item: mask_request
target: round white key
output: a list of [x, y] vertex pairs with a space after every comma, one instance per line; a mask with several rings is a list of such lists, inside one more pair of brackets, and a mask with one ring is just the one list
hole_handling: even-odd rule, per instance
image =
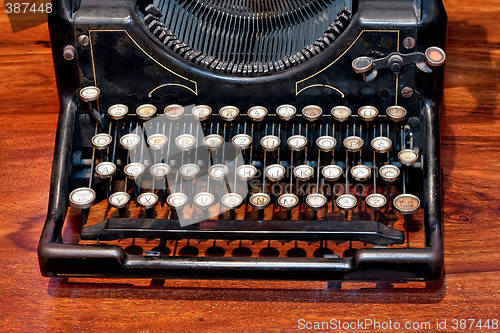
[[148, 137], [147, 142], [150, 148], [154, 150], [159, 150], [161, 149], [167, 144], [168, 140], [166, 136], [162, 134], [153, 134]]
[[252, 143], [252, 137], [247, 134], [237, 134], [232, 138], [232, 142], [234, 146], [242, 150], [244, 150], [250, 147]]
[[368, 195], [365, 200], [367, 205], [372, 209], [375, 210], [379, 210], [382, 208], [387, 204], [387, 200], [385, 196], [380, 194], [374, 193], [369, 195]]
[[371, 145], [375, 152], [381, 153], [385, 153], [389, 151], [390, 150], [392, 146], [392, 142], [389, 138], [381, 136], [375, 138], [371, 140]]
[[215, 198], [213, 194], [206, 192], [201, 192], [195, 195], [193, 200], [196, 205], [201, 208], [207, 208], [211, 206], [215, 201]]
[[124, 149], [131, 150], [135, 149], [140, 142], [140, 137], [136, 134], [132, 133], [124, 135], [120, 139], [120, 144]]
[[154, 178], [158, 179], [162, 179], [168, 175], [170, 173], [171, 169], [169, 165], [164, 163], [156, 163], [150, 167], [150, 173]]
[[287, 143], [291, 150], [298, 151], [302, 150], [303, 149], [307, 146], [307, 138], [301, 135], [293, 135], [287, 139]]
[[391, 106], [386, 109], [386, 114], [389, 119], [395, 122], [397, 122], [401, 121], [405, 119], [407, 115], [407, 110], [404, 108], [400, 106]]
[[200, 170], [201, 170], [199, 166], [195, 164], [183, 164], [179, 169], [180, 174], [187, 180], [196, 178], [200, 172]]
[[286, 210], [290, 210], [294, 208], [298, 205], [299, 201], [299, 198], [294, 194], [289, 193], [285, 193], [285, 194], [280, 195], [277, 201], [278, 201], [279, 206]]
[[181, 150], [189, 150], [194, 147], [196, 143], [196, 139], [193, 135], [189, 134], [183, 134], [178, 136], [175, 140], [176, 147]]
[[264, 136], [260, 141], [260, 143], [264, 150], [269, 151], [273, 151], [279, 148], [281, 143], [281, 141], [279, 137], [272, 135], [266, 135], [268, 136]]
[[112, 139], [111, 135], [104, 133], [101, 133], [94, 135], [91, 140], [93, 145], [95, 149], [100, 150], [102, 150], [108, 148], [112, 141]]
[[314, 105], [311, 105], [307, 106], [302, 109], [302, 113], [305, 118], [310, 121], [314, 121], [320, 118], [322, 114], [322, 110], [321, 107]]
[[265, 168], [265, 174], [268, 179], [272, 181], [278, 181], [284, 178], [286, 171], [285, 167], [279, 164], [273, 164]]
[[357, 165], [352, 167], [350, 171], [353, 178], [354, 179], [362, 182], [367, 180], [371, 175], [371, 170], [368, 166], [364, 165]]
[[352, 113], [351, 109], [345, 106], [336, 106], [331, 109], [331, 113], [333, 117], [336, 121], [343, 122], [349, 119]]
[[224, 179], [227, 175], [229, 173], [229, 169], [226, 165], [222, 164], [216, 164], [211, 166], [208, 170], [208, 175], [215, 180], [219, 181]]
[[164, 113], [167, 118], [173, 120], [179, 119], [184, 113], [184, 107], [180, 105], [176, 104], [171, 104], [173, 105], [169, 105], [164, 108]]
[[155, 106], [151, 104], [143, 104], [136, 109], [136, 113], [138, 118], [144, 120], [148, 120], [155, 116], [157, 110], [156, 106]]
[[416, 163], [418, 160], [419, 155], [418, 154], [415, 150], [409, 149], [403, 149], [405, 150], [401, 150], [398, 154], [398, 158], [401, 163], [407, 166], [410, 166]]
[[211, 135], [207, 135], [203, 140], [204, 145], [208, 148], [211, 149], [216, 149], [220, 147], [224, 144], [224, 139], [221, 135], [217, 134], [209, 134]]
[[122, 104], [117, 104], [110, 106], [108, 109], [108, 116], [113, 119], [118, 120], [123, 118], [127, 116], [128, 112], [128, 108], [126, 105]]
[[137, 202], [146, 209], [150, 209], [154, 207], [158, 202], [158, 197], [156, 194], [149, 192], [145, 193], [141, 193], [137, 198]]
[[355, 196], [348, 194], [344, 194], [336, 198], [336, 203], [339, 209], [345, 210], [348, 211], [354, 209], [357, 205], [357, 200]]
[[311, 194], [306, 197], [306, 203], [311, 209], [315, 210], [319, 210], [323, 208], [326, 204], [327, 203], [327, 199], [324, 195], [320, 194], [316, 193], [318, 194]]
[[89, 208], [94, 204], [96, 199], [96, 195], [95, 191], [90, 188], [82, 187], [83, 188], [78, 188], [72, 191], [69, 196], [70, 205], [75, 208], [80, 209], [85, 209]]
[[398, 179], [400, 174], [400, 171], [398, 167], [394, 165], [385, 165], [379, 168], [379, 175], [381, 179], [385, 181], [392, 182]]
[[251, 205], [258, 209], [262, 209], [266, 207], [270, 204], [271, 200], [270, 196], [268, 194], [262, 193], [256, 193], [251, 196], [249, 200]]
[[366, 121], [372, 121], [376, 119], [378, 115], [378, 109], [372, 106], [363, 106], [358, 109], [358, 114], [360, 118]]
[[401, 213], [406, 215], [414, 213], [420, 206], [420, 201], [418, 197], [414, 195], [410, 194], [402, 194], [393, 199], [393, 204], [394, 208]]
[[199, 105], [194, 107], [193, 106], [192, 113], [193, 117], [201, 121], [208, 119], [211, 115], [212, 114], [212, 110], [209, 106], [205, 105]]
[[294, 176], [298, 179], [302, 181], [306, 181], [312, 178], [314, 174], [314, 170], [311, 166], [307, 165], [299, 165], [293, 169]]
[[250, 119], [254, 121], [262, 121], [267, 116], [268, 112], [268, 111], [265, 107], [261, 106], [253, 106], [255, 107], [251, 107], [248, 111], [247, 114]]
[[135, 179], [140, 177], [144, 172], [145, 170], [145, 166], [140, 163], [134, 162], [127, 164], [124, 168], [124, 172], [127, 177], [131, 179]]
[[321, 136], [316, 140], [316, 144], [321, 151], [326, 151], [324, 152], [332, 151], [334, 150], [337, 144], [337, 140], [334, 137], [330, 136]]
[[111, 194], [108, 200], [109, 204], [114, 207], [119, 209], [120, 208], [125, 208], [128, 204], [130, 200], [130, 197], [128, 193], [124, 192], [116, 192]]
[[219, 114], [222, 119], [226, 121], [231, 121], [236, 119], [239, 115], [239, 110], [237, 107], [233, 106], [225, 106], [219, 110]]
[[344, 147], [349, 151], [354, 152], [360, 151], [362, 149], [364, 144], [364, 140], [361, 138], [357, 136], [350, 136], [346, 138], [345, 138], [343, 142]]
[[291, 119], [295, 116], [297, 112], [296, 108], [292, 105], [286, 104], [282, 105], [281, 105], [276, 109], [276, 113], [279, 118], [287, 121]]
[[328, 181], [335, 181], [339, 179], [343, 176], [343, 171], [341, 167], [336, 165], [330, 165], [323, 167], [322, 171], [321, 171], [324, 178]]
[[243, 200], [241, 196], [239, 194], [235, 193], [226, 193], [221, 199], [222, 204], [227, 208], [230, 209], [235, 209], [239, 207], [242, 204]]
[[88, 102], [97, 100], [100, 96], [100, 90], [98, 87], [92, 86], [88, 86], [83, 88], [82, 88], [79, 93], [80, 97], [84, 102]]
[[186, 195], [183, 193], [177, 192], [169, 195], [166, 200], [167, 204], [172, 207], [177, 209], [182, 207], [187, 203], [188, 199]]
[[115, 164], [111, 162], [102, 162], [95, 166], [95, 168], [96, 174], [102, 178], [107, 178], [111, 176], [116, 172], [117, 168]]
[[252, 165], [242, 165], [237, 168], [237, 174], [240, 179], [248, 181], [254, 178], [256, 175], [258, 171], [256, 167]]

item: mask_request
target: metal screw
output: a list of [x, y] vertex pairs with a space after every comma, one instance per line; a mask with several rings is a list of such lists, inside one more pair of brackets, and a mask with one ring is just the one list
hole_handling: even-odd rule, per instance
[[89, 44], [89, 37], [86, 35], [80, 35], [77, 40], [78, 40], [78, 43], [83, 46], [88, 46]]
[[413, 93], [413, 92], [412, 88], [408, 87], [404, 87], [403, 89], [402, 87], [401, 93], [402, 97], [407, 98], [408, 98], [412, 97]]
[[79, 119], [81, 124], [85, 125], [89, 125], [91, 122], [90, 116], [87, 114], [82, 114], [81, 116], [80, 114], [80, 119]]
[[413, 128], [415, 128], [419, 126], [420, 124], [420, 120], [416, 117], [412, 117], [408, 119], [408, 125]]
[[411, 37], [406, 37], [403, 42], [403, 46], [407, 49], [411, 49], [415, 47], [415, 39]]
[[73, 60], [75, 56], [75, 53], [76, 51], [74, 47], [70, 45], [66, 45], [63, 50], [63, 55], [64, 59], [69, 60]]

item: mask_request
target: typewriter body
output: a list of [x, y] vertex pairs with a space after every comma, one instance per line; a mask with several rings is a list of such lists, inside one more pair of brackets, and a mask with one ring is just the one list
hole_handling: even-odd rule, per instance
[[389, 281], [423, 281], [440, 279], [443, 268], [440, 179], [440, 121], [447, 18], [441, 0], [277, 0], [149, 0], [54, 0], [49, 22], [59, 95], [61, 104], [52, 175], [48, 217], [39, 244], [39, 262], [44, 276], [87, 277], [198, 278]]

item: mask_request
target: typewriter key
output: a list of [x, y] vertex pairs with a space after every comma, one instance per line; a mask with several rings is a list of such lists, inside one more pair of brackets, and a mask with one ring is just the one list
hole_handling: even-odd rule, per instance
[[293, 135], [287, 139], [287, 143], [291, 150], [298, 151], [304, 149], [307, 145], [307, 138], [301, 135]]
[[179, 169], [180, 174], [186, 179], [188, 180], [196, 178], [200, 172], [200, 170], [201, 170], [199, 166], [195, 164], [183, 164]]
[[315, 194], [311, 194], [306, 197], [306, 202], [309, 207], [314, 210], [319, 210], [323, 208], [326, 204], [327, 203], [327, 199], [324, 195], [317, 193]]
[[286, 193], [279, 196], [278, 201], [279, 206], [286, 210], [290, 210], [294, 208], [298, 205], [299, 201], [299, 199], [295, 194], [287, 193]]
[[387, 204], [387, 200], [385, 196], [380, 194], [374, 193], [369, 195], [368, 195], [365, 200], [368, 206], [374, 210], [379, 210], [385, 206]]
[[237, 168], [237, 174], [239, 178], [243, 180], [248, 181], [254, 178], [256, 175], [258, 171], [257, 168], [252, 165], [242, 165]]
[[211, 206], [215, 201], [215, 198], [213, 194], [206, 192], [202, 192], [195, 195], [193, 200], [196, 205], [201, 208], [207, 208]]
[[169, 165], [164, 163], [156, 163], [150, 167], [150, 173], [154, 178], [158, 179], [162, 179], [167, 176], [170, 172], [171, 169]]
[[280, 105], [276, 110], [276, 113], [279, 118], [287, 121], [295, 117], [297, 111], [295, 107], [291, 105], [285, 104], [284, 105]]
[[367, 180], [371, 175], [371, 170], [368, 166], [364, 165], [357, 165], [352, 167], [350, 171], [353, 178], [354, 179], [362, 182]]
[[180, 105], [176, 104], [171, 104], [173, 105], [168, 105], [168, 106], [164, 108], [164, 113], [167, 118], [173, 120], [179, 119], [184, 113], [184, 107]]
[[265, 169], [265, 173], [267, 178], [272, 181], [278, 181], [284, 178], [286, 171], [285, 167], [279, 164], [274, 164], [269, 166]]
[[151, 104], [143, 104], [136, 109], [136, 113], [138, 118], [144, 120], [148, 120], [155, 116], [157, 110], [156, 106], [155, 106]]
[[144, 165], [140, 163], [135, 162], [127, 164], [124, 168], [124, 172], [127, 177], [131, 179], [135, 179], [138, 178], [144, 173], [145, 169]]
[[316, 141], [316, 143], [319, 149], [326, 152], [334, 150], [337, 144], [337, 143], [336, 139], [330, 136], [320, 136]]
[[100, 90], [98, 87], [92, 86], [88, 86], [83, 88], [82, 88], [79, 93], [80, 98], [85, 102], [89, 102], [97, 100], [100, 96]]
[[419, 198], [414, 195], [408, 194], [402, 194], [393, 199], [393, 204], [395, 208], [395, 209], [401, 213], [406, 215], [414, 213], [418, 209], [420, 205], [420, 201]]
[[130, 198], [129, 194], [125, 192], [116, 192], [111, 194], [108, 200], [109, 204], [113, 207], [118, 208], [116, 209], [124, 208], [129, 204]]
[[254, 106], [248, 110], [247, 114], [250, 119], [254, 121], [261, 121], [267, 116], [268, 112], [268, 111], [265, 107], [261, 106]]
[[374, 150], [375, 151], [379, 153], [384, 153], [388, 152], [391, 148], [392, 146], [392, 142], [389, 138], [381, 136], [375, 138], [371, 141], [371, 145]]
[[137, 198], [137, 202], [146, 209], [150, 209], [155, 207], [158, 202], [158, 197], [156, 194], [149, 192], [148, 192], [140, 194]]
[[397, 122], [401, 121], [405, 119], [407, 114], [407, 110], [404, 108], [400, 106], [391, 106], [386, 109], [386, 111], [387, 117], [391, 120], [395, 122]]
[[115, 173], [117, 168], [115, 164], [111, 162], [102, 162], [95, 166], [95, 168], [96, 174], [102, 178], [107, 178], [111, 176]]
[[221, 135], [217, 134], [209, 134], [211, 135], [207, 135], [203, 140], [204, 145], [208, 147], [206, 148], [212, 149], [216, 149], [220, 147], [224, 144], [224, 139]]
[[232, 141], [233, 145], [242, 150], [244, 150], [250, 147], [252, 143], [252, 137], [247, 134], [236, 134], [232, 139]]
[[331, 109], [331, 113], [334, 119], [340, 122], [344, 122], [344, 121], [348, 120], [351, 115], [351, 111], [348, 107], [344, 106], [336, 106]]
[[357, 205], [357, 200], [355, 196], [348, 194], [343, 194], [336, 199], [336, 203], [339, 209], [345, 210], [348, 211], [354, 209]]
[[178, 193], [173, 193], [168, 196], [166, 200], [167, 204], [172, 207], [177, 209], [182, 207], [186, 204], [188, 200], [187, 196], [183, 193], [177, 192]]
[[183, 134], [178, 136], [175, 140], [176, 147], [181, 150], [189, 150], [194, 147], [196, 143], [196, 139], [193, 135], [189, 134]]
[[312, 178], [314, 174], [314, 170], [311, 166], [307, 165], [299, 165], [293, 169], [294, 176], [301, 181], [306, 181]]
[[383, 165], [379, 170], [379, 177], [385, 181], [391, 182], [397, 180], [400, 174], [400, 171], [398, 167], [394, 165]]
[[363, 106], [358, 109], [358, 114], [360, 118], [366, 121], [372, 121], [377, 118], [378, 114], [378, 109], [372, 106]]
[[330, 165], [323, 167], [322, 171], [321, 171], [324, 178], [328, 181], [335, 181], [341, 178], [343, 174], [343, 172], [342, 168], [336, 165]]
[[353, 60], [351, 65], [354, 72], [360, 74], [366, 73], [373, 69], [373, 60], [370, 58], [365, 56], [361, 56]]
[[128, 108], [126, 105], [122, 104], [117, 104], [110, 106], [108, 109], [108, 116], [113, 119], [116, 120], [118, 120], [124, 118], [128, 113]]
[[209, 176], [215, 180], [219, 181], [224, 179], [225, 176], [229, 173], [229, 169], [226, 165], [222, 164], [216, 164], [211, 166], [208, 170], [208, 172]]
[[200, 106], [195, 106], [192, 110], [192, 115], [197, 119], [200, 121], [206, 120], [207, 119], [211, 116], [212, 112], [212, 110], [209, 106], [205, 105], [198, 105]]
[[350, 136], [346, 138], [345, 138], [343, 142], [344, 147], [349, 151], [354, 152], [360, 151], [362, 148], [364, 144], [364, 140], [362, 138], [355, 136]]
[[154, 134], [150, 136], [149, 136], [147, 140], [147, 142], [150, 148], [154, 150], [159, 150], [163, 148], [166, 144], [168, 140], [166, 136], [162, 134]]
[[269, 195], [264, 193], [256, 193], [252, 195], [249, 200], [252, 205], [257, 208], [260, 209], [266, 208], [270, 203], [271, 201], [271, 199]]
[[314, 105], [311, 105], [307, 106], [302, 109], [302, 113], [305, 118], [310, 121], [314, 121], [320, 118], [322, 114], [322, 110], [321, 107]]
[[239, 113], [239, 109], [237, 107], [233, 106], [225, 106], [219, 110], [219, 113], [222, 119], [226, 121], [230, 121], [234, 120], [238, 117]]
[[131, 133], [125, 135], [120, 138], [120, 144], [123, 148], [128, 150], [132, 150], [136, 148], [140, 141], [140, 137], [136, 134]]
[[446, 59], [446, 55], [444, 51], [441, 48], [433, 46], [426, 49], [425, 54], [426, 62], [429, 67], [437, 67], [443, 65]]
[[227, 208], [230, 209], [235, 209], [239, 207], [242, 204], [243, 200], [241, 196], [239, 194], [235, 193], [226, 193], [221, 199], [222, 204]]
[[104, 133], [101, 133], [94, 135], [91, 140], [93, 145], [95, 149], [100, 150], [102, 150], [108, 148], [112, 141], [112, 139], [111, 135]]
[[69, 197], [70, 205], [75, 208], [80, 209], [87, 209], [91, 207], [94, 203], [96, 199], [96, 195], [95, 190], [85, 187], [75, 189], [71, 192]]
[[268, 136], [264, 136], [260, 141], [260, 143], [264, 150], [269, 151], [273, 151], [279, 148], [281, 141], [279, 137], [272, 135], [266, 135]]
[[398, 158], [401, 163], [407, 166], [410, 166], [414, 164], [418, 161], [418, 154], [415, 150], [409, 149], [404, 149], [398, 153]]

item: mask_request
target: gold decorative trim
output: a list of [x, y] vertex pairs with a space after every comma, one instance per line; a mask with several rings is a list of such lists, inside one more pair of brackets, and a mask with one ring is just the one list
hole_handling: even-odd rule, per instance
[[329, 88], [335, 91], [340, 94], [343, 99], [345, 96], [345, 95], [342, 91], [337, 88], [330, 85], [322, 84], [314, 84], [312, 85], [306, 86], [296, 93], [296, 95], [300, 94], [301, 92], [307, 89], [314, 87], [324, 87]]

